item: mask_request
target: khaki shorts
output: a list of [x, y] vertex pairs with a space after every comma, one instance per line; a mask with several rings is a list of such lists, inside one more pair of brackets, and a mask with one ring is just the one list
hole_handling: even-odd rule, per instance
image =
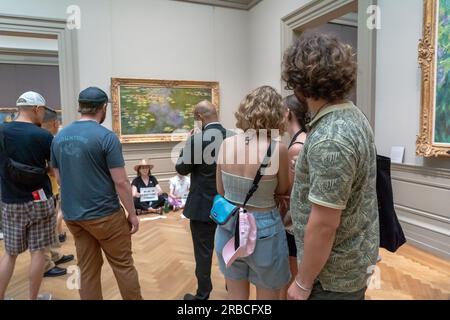
[[20, 204], [2, 204], [2, 217], [5, 248], [6, 252], [11, 255], [17, 255], [27, 250], [34, 251], [40, 250], [55, 244], [56, 240], [55, 232], [56, 224], [56, 211], [54, 205], [54, 198], [48, 200], [37, 202], [32, 201]]

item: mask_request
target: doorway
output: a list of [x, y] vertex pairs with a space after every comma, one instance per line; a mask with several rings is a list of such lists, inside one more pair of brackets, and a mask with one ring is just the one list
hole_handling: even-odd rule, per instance
[[[30, 86], [38, 88], [34, 91], [43, 90], [43, 94], [47, 93], [46, 99], [49, 99], [49, 106], [61, 110], [62, 118], [62, 124], [67, 125], [78, 118], [76, 104], [79, 85], [77, 50], [77, 31], [68, 29], [65, 20], [49, 19], [39, 17], [17, 16], [0, 14], [0, 63], [3, 71], [21, 79], [16, 80], [24, 85], [29, 84], [26, 89], [22, 88], [18, 89], [23, 91], [32, 90]], [[49, 82], [47, 87], [37, 82], [39, 77], [46, 77]], [[3, 104], [10, 104], [12, 99], [8, 96]], [[33, 74], [30, 79], [26, 76]]]
[[53, 35], [40, 35], [25, 33], [0, 31], [0, 112], [3, 116], [1, 122], [14, 120], [14, 112], [17, 98], [23, 93], [27, 91], [34, 91], [40, 93], [46, 100], [47, 106], [55, 110], [61, 115], [61, 102], [57, 37]]

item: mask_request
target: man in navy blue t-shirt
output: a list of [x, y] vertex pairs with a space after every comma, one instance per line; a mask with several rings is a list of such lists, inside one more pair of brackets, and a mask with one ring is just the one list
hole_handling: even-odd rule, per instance
[[[44, 249], [54, 244], [55, 238], [56, 217], [50, 180], [46, 178], [40, 189], [31, 192], [9, 180], [7, 175], [2, 175], [1, 184], [3, 229], [5, 244], [5, 254], [0, 263], [0, 300], [4, 300], [4, 295], [13, 273], [17, 256], [29, 248], [31, 254], [30, 277], [30, 299], [37, 298], [44, 271]], [[38, 127], [43, 123], [46, 107], [45, 99], [39, 94], [29, 91], [20, 96], [16, 104], [19, 109], [19, 115], [15, 122], [3, 124], [3, 137], [6, 156], [15, 161], [26, 165], [46, 169], [50, 158], [50, 149], [53, 137], [50, 133]]]
[[[55, 138], [52, 147], [52, 163], [56, 176], [60, 179], [62, 212], [68, 228], [74, 236], [81, 279], [80, 297], [84, 300], [98, 300], [103, 298], [101, 287], [102, 249], [113, 270], [123, 299], [142, 299], [138, 277], [133, 261], [131, 247], [131, 234], [138, 232], [139, 222], [135, 212], [131, 186], [127, 176], [120, 142], [115, 134], [101, 125], [105, 119], [108, 100], [106, 93], [99, 89], [91, 87], [81, 92], [79, 96], [79, 111], [82, 115], [80, 120], [63, 129]], [[119, 203], [119, 197], [128, 212], [128, 218]]]

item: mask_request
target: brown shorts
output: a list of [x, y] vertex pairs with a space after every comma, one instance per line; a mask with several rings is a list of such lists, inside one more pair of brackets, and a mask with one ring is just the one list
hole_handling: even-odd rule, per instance
[[17, 255], [27, 250], [34, 251], [40, 250], [55, 244], [56, 238], [55, 234], [56, 222], [56, 211], [54, 205], [54, 198], [48, 200], [39, 202], [30, 202], [19, 204], [2, 204], [2, 212], [3, 228], [5, 247], [6, 252], [11, 255]]

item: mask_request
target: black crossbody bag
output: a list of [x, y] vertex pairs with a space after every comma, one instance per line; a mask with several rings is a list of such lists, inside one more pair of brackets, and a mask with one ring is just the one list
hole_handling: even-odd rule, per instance
[[46, 168], [43, 168], [27, 165], [13, 160], [7, 155], [4, 140], [4, 129], [3, 125], [0, 125], [0, 174], [2, 178], [18, 187], [22, 190], [29, 192], [32, 192], [42, 188], [46, 180], [47, 174]]

